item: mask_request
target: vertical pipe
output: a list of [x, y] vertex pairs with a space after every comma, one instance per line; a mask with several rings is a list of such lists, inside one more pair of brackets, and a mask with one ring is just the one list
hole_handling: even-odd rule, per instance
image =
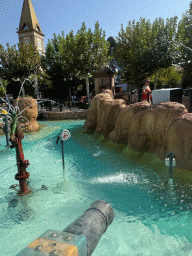
[[6, 136], [6, 139], [7, 145], [9, 148], [9, 130], [8, 117], [9, 116], [5, 115], [4, 118], [5, 123], [4, 132]]
[[192, 88], [190, 88], [189, 91], [190, 100], [189, 113], [191, 113], [192, 111]]
[[65, 169], [64, 156], [64, 144], [62, 140], [61, 141], [62, 155], [63, 171]]
[[71, 89], [69, 85], [69, 110], [71, 107]]
[[[20, 195], [25, 195], [30, 193], [31, 191], [32, 190], [28, 189], [27, 183], [27, 179], [28, 179], [30, 174], [26, 171], [26, 169], [28, 166], [29, 165], [29, 161], [28, 160], [24, 160], [24, 155], [21, 141], [23, 138], [24, 137], [22, 132], [19, 132], [16, 128], [16, 132], [11, 134], [11, 139], [12, 145], [9, 147], [14, 148], [15, 146], [16, 150], [16, 157], [18, 172], [15, 176], [15, 179], [19, 181], [20, 191], [17, 193]], [[13, 126], [12, 129], [13, 131]]]
[[18, 172], [15, 176], [15, 179], [19, 181], [20, 190], [19, 193], [21, 195], [29, 194], [31, 192], [28, 188], [27, 183], [27, 179], [29, 178], [29, 174], [26, 170], [26, 168], [28, 165], [29, 164], [27, 160], [24, 160], [24, 155], [22, 146], [22, 142], [21, 141], [23, 137], [24, 136], [20, 133], [18, 134], [17, 132], [16, 137], [18, 142], [16, 145], [16, 156], [17, 160]]
[[39, 98], [39, 94], [38, 81], [36, 71], [35, 73], [35, 87], [37, 98], [38, 100]]

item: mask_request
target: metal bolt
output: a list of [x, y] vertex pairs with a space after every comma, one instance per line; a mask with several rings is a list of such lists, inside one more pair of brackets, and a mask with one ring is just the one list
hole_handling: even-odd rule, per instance
[[69, 241], [73, 238], [70, 236], [68, 236], [64, 238], [65, 241]]
[[40, 251], [42, 248], [42, 246], [38, 246], [33, 249], [36, 251]]
[[50, 237], [56, 237], [57, 234], [55, 232], [51, 234], [50, 233]]
[[17, 187], [17, 184], [13, 184], [15, 185], [11, 185], [9, 188], [9, 189], [13, 189]]

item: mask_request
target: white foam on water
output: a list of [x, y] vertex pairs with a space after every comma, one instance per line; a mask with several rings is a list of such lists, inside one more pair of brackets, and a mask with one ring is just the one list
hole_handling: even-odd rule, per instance
[[121, 172], [114, 175], [110, 175], [102, 177], [94, 178], [90, 181], [93, 184], [99, 183], [101, 184], [118, 183], [136, 184], [145, 183], [150, 183], [148, 179], [143, 178], [136, 174], [132, 173], [121, 173]]
[[[104, 256], [108, 255], [115, 256], [121, 255], [122, 256], [171, 256], [169, 255], [178, 256], [192, 256], [192, 244], [188, 242], [185, 238], [178, 237], [174, 237], [166, 234], [162, 234], [156, 225], [153, 225], [153, 231], [146, 226], [139, 220], [134, 216], [130, 216], [125, 213], [121, 213], [115, 210], [115, 217], [112, 225], [108, 227], [107, 231], [103, 237], [101, 238], [100, 243], [93, 254], [93, 256]], [[133, 221], [132, 223], [128, 222], [131, 218]]]
[[92, 155], [95, 157], [96, 157], [100, 155], [101, 155], [102, 151], [98, 151], [98, 152]]

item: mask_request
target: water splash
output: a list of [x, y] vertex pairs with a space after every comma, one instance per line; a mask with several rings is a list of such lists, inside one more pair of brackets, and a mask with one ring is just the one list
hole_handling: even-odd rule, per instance
[[[25, 81], [30, 81], [28, 82], [32, 83], [28, 78], [24, 78], [23, 82], [20, 89], [19, 94], [17, 98], [19, 98], [22, 90], [24, 86]], [[18, 103], [17, 101], [17, 105], [18, 107]]]
[[[0, 115], [2, 115], [7, 114], [9, 118], [13, 123], [14, 119], [14, 116], [17, 115], [18, 119], [21, 118], [25, 119], [31, 126], [34, 133], [34, 129], [33, 126], [29, 120], [21, 114], [29, 108], [37, 104], [40, 104], [46, 102], [52, 102], [56, 104], [60, 104], [58, 102], [51, 100], [42, 100], [38, 102], [36, 102], [28, 106], [24, 109], [21, 111], [19, 108], [18, 103], [19, 105], [19, 100], [17, 100], [16, 105], [17, 106], [14, 106], [11, 104], [3, 86], [2, 82], [0, 80], [0, 84], [3, 89], [5, 95], [6, 101], [4, 98], [0, 97], [0, 98], [8, 107], [8, 113], [5, 108], [1, 107], [0, 108], [4, 113], [0, 113]], [[20, 96], [25, 82], [28, 81], [32, 83], [28, 78], [25, 78], [22, 83], [20, 89], [17, 99], [19, 99]]]
[[2, 98], [0, 96], [0, 100], [1, 98], [7, 105], [8, 103], [9, 108], [12, 108], [13, 111], [13, 107], [11, 103], [10, 103], [4, 88], [2, 83], [0, 80], [0, 84], [5, 94], [6, 100], [8, 101], [6, 101]]
[[25, 118], [29, 124], [30, 124], [33, 131], [34, 133], [35, 131], [32, 124], [31, 123], [27, 118], [23, 116], [19, 116], [18, 119], [21, 118]]
[[122, 173], [121, 171], [114, 175], [112, 175], [104, 176], [91, 179], [91, 184], [96, 184], [94, 183], [103, 184], [110, 184], [114, 183], [119, 184], [128, 184], [132, 185], [141, 184], [145, 184], [149, 183], [149, 180], [145, 178], [141, 177], [138, 175], [130, 172], [126, 173]]
[[[18, 114], [20, 115], [26, 110], [32, 106], [36, 104], [38, 104], [36, 102], [32, 104], [27, 107]], [[43, 100], [39, 102], [38, 103], [39, 104], [43, 102], [48, 100]]]
[[[22, 111], [20, 111], [18, 104], [19, 101], [17, 100], [17, 103], [15, 107], [11, 104], [8, 98], [2, 83], [0, 80], [1, 87], [2, 87], [5, 94], [5, 96], [6, 100], [1, 97], [0, 98], [4, 103], [6, 103], [7, 106], [8, 104], [8, 113], [5, 108], [0, 107], [0, 111], [1, 110], [5, 113], [0, 113], [2, 115], [7, 114], [10, 120], [14, 121], [14, 116], [17, 115], [19, 120], [20, 117], [21, 118], [28, 120], [26, 121], [31, 125], [33, 132], [34, 130], [34, 129], [31, 123], [26, 117], [22, 116], [22, 113], [28, 108], [37, 103], [32, 104]], [[31, 82], [29, 79], [25, 78], [21, 86], [18, 97], [17, 98], [17, 99], [19, 98], [23, 87], [26, 80], [30, 81]], [[40, 103], [44, 102], [42, 101], [40, 102], [38, 103]]]

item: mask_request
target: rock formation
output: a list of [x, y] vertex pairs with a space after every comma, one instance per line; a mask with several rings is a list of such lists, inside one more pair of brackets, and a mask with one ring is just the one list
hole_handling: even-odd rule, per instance
[[87, 119], [83, 128], [87, 129], [91, 128], [95, 130], [95, 133], [99, 133], [102, 134], [112, 141], [126, 144], [130, 149], [138, 151], [144, 151], [154, 153], [162, 160], [164, 160], [170, 151], [175, 154], [178, 168], [182, 168], [192, 170], [192, 113], [188, 113], [188, 111], [183, 104], [181, 104], [174, 102], [165, 102], [152, 106], [147, 102], [140, 102], [130, 105], [125, 105], [124, 100], [114, 100], [109, 93], [104, 92], [95, 96], [90, 107], [87, 112]]
[[187, 109], [189, 112], [190, 104], [190, 97], [188, 96], [184, 96], [182, 99], [182, 103]]
[[[24, 97], [26, 98], [21, 98], [14, 101], [14, 107], [16, 104], [18, 100], [18, 106], [20, 110], [22, 113], [18, 120], [19, 120], [20, 126], [25, 132], [29, 132], [36, 131], [41, 128], [39, 126], [39, 125], [37, 121], [38, 113], [37, 101], [34, 99], [30, 97]], [[25, 109], [27, 110], [24, 110]]]

